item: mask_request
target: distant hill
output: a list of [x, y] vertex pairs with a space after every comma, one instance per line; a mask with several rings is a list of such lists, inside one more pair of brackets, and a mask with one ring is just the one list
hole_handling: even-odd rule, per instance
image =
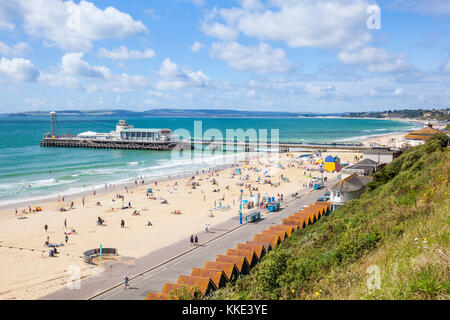
[[[56, 112], [59, 116], [70, 117], [87, 117], [91, 116], [114, 117], [216, 117], [220, 118], [229, 117], [285, 117], [314, 116], [314, 114], [308, 113], [277, 112], [255, 111], [224, 110], [204, 109], [155, 109], [139, 112], [117, 109], [119, 110], [91, 110], [87, 111], [75, 110], [61, 110]], [[7, 117], [48, 117], [51, 110], [47, 111], [33, 111], [14, 113], [1, 114], [0, 116]]]

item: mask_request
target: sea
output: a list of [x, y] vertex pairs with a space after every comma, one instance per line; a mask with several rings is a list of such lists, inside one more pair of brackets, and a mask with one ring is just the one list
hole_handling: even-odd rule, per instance
[[[190, 157], [174, 156], [174, 152], [164, 151], [151, 151], [41, 147], [39, 143], [45, 133], [50, 132], [50, 119], [38, 117], [0, 117], [0, 208], [15, 206], [25, 202], [54, 199], [59, 195], [69, 196], [93, 190], [99, 190], [109, 185], [117, 185], [134, 182], [138, 179], [156, 180], [215, 167], [219, 163], [223, 163], [223, 159], [231, 156], [242, 155], [242, 150], [233, 150], [209, 152], [195, 149]], [[317, 142], [331, 142], [356, 141], [365, 137], [404, 131], [416, 128], [417, 124], [395, 121], [370, 119], [310, 118], [127, 118], [127, 122], [137, 128], [168, 128], [176, 132], [189, 133], [192, 138], [210, 138], [212, 133], [221, 133], [226, 139], [228, 130], [254, 130], [259, 133], [265, 131], [272, 137], [278, 135], [280, 141]], [[55, 129], [60, 135], [70, 133], [74, 135], [88, 131], [109, 132], [114, 130], [119, 118], [105, 117], [59, 117]]]

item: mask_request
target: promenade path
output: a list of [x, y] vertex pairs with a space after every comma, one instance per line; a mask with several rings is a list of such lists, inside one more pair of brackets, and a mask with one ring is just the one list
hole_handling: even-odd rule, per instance
[[[180, 275], [189, 275], [194, 267], [202, 267], [206, 261], [215, 261], [217, 255], [225, 253], [227, 249], [236, 248], [237, 244], [252, 240], [254, 235], [274, 225], [281, 223], [283, 218], [286, 218], [301, 209], [303, 205], [313, 204], [317, 198], [325, 194], [325, 189], [312, 190], [298, 198], [290, 199], [283, 203], [281, 210], [277, 212], [264, 214], [258, 222], [239, 224], [239, 217], [236, 213], [222, 212], [216, 214], [230, 214], [232, 218], [211, 228], [210, 233], [205, 233], [203, 229], [198, 230], [199, 246], [191, 246], [188, 239], [179, 241], [150, 253], [144, 257], [123, 262], [106, 262], [106, 270], [96, 276], [92, 276], [82, 281], [79, 289], [72, 289], [66, 288], [40, 298], [46, 300], [98, 299], [113, 300], [143, 300], [149, 291], [160, 292], [165, 282], [176, 283]], [[130, 288], [123, 290], [123, 276], [128, 275]], [[327, 184], [331, 184], [337, 179], [330, 179]]]

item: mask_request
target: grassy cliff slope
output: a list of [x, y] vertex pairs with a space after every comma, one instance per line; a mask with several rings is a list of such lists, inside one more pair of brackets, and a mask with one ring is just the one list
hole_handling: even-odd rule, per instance
[[450, 260], [449, 256], [450, 192], [449, 184], [450, 160], [448, 148], [448, 137], [444, 135], [435, 135], [424, 145], [410, 149], [377, 174], [360, 199], [352, 200], [345, 206], [305, 229], [297, 231], [279, 247], [269, 253], [249, 275], [238, 279], [236, 283], [215, 292], [210, 299], [450, 299]]

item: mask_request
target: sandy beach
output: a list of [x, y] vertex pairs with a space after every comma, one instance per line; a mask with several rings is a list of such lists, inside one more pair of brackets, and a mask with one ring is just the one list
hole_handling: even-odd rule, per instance
[[[43, 210], [39, 212], [23, 213], [24, 207], [19, 208], [17, 213], [11, 208], [0, 211], [0, 225], [2, 229], [0, 240], [0, 299], [35, 299], [65, 287], [70, 275], [66, 270], [74, 266], [80, 268], [81, 279], [102, 271], [101, 265], [88, 265], [82, 260], [83, 251], [100, 247], [118, 249], [119, 255], [118, 259], [133, 259], [141, 257], [155, 250], [182, 239], [188, 241], [190, 234], [200, 234], [208, 223], [213, 230], [215, 225], [238, 215], [240, 190], [243, 189], [243, 198], [248, 199], [250, 195], [268, 195], [275, 198], [282, 194], [286, 202], [293, 193], [306, 191], [304, 184], [311, 181], [298, 153], [285, 153], [273, 157], [265, 155], [250, 159], [247, 164], [238, 164], [233, 168], [201, 172], [193, 178], [187, 177], [143, 184], [139, 183], [133, 188], [109, 191], [84, 196], [84, 206], [80, 197], [62, 202], [34, 203], [33, 208], [38, 204]], [[368, 145], [387, 145], [402, 137], [405, 133], [368, 138], [365, 142]], [[362, 154], [353, 152], [336, 151], [321, 155], [338, 155], [342, 162], [354, 163]], [[62, 243], [55, 258], [49, 257], [49, 249], [45, 244], [48, 237], [50, 243]], [[228, 209], [213, 211], [214, 217], [210, 217], [210, 209], [220, 205]], [[103, 226], [97, 225], [98, 216], [104, 220]], [[324, 177], [332, 177], [337, 173], [325, 173]], [[147, 194], [147, 188], [152, 188], [153, 193]], [[125, 228], [121, 228], [121, 220], [125, 221]], [[319, 176], [319, 172], [313, 172], [312, 177]], [[69, 238], [65, 244], [65, 232]], [[199, 184], [193, 189], [192, 182]], [[236, 173], [237, 168], [241, 169], [241, 174]], [[44, 225], [48, 225], [48, 231], [44, 230]], [[68, 211], [60, 211], [61, 206]], [[69, 208], [73, 200], [73, 209]], [[132, 215], [136, 210], [139, 215]], [[244, 214], [249, 210], [243, 209]], [[182, 213], [174, 214], [178, 210]]]

